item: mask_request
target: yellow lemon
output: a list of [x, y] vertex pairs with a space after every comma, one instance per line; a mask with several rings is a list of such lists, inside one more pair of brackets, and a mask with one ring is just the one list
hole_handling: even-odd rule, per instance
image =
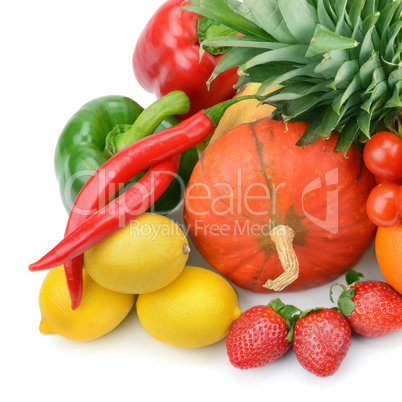
[[144, 213], [136, 219], [87, 251], [84, 257], [84, 266], [94, 280], [106, 288], [119, 292], [137, 294], [158, 290], [173, 281], [182, 271], [186, 263], [190, 249], [185, 234], [177, 224], [167, 217], [152, 213]]
[[41, 315], [41, 320], [39, 329], [42, 334], [57, 334], [69, 339], [79, 341], [88, 341], [102, 336], [109, 332], [122, 322], [130, 311], [137, 296], [114, 292], [104, 288], [91, 279], [89, 275], [83, 269], [83, 296], [79, 308], [71, 310], [71, 303], [65, 278], [63, 265], [49, 271], [42, 284], [39, 294], [39, 304]]
[[137, 302], [137, 313], [141, 323], [147, 332], [159, 340], [172, 345], [191, 348], [202, 347], [217, 342], [225, 337], [234, 321], [240, 316], [241, 312], [238, 306], [238, 302], [236, 293], [232, 286], [222, 277], [213, 271], [201, 267], [186, 266], [177, 279], [167, 286], [155, 292], [139, 295]]

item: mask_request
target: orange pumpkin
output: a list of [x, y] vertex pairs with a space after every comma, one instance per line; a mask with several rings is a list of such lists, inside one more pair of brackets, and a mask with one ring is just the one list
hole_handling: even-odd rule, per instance
[[185, 193], [184, 221], [188, 229], [192, 242], [208, 263], [238, 286], [257, 292], [306, 289], [329, 282], [357, 263], [374, 239], [376, 228], [367, 217], [365, 207], [367, 197], [374, 184], [373, 177], [363, 164], [362, 153], [352, 146], [345, 159], [342, 153], [334, 151], [337, 138], [336, 132], [327, 140], [321, 139], [303, 148], [295, 145], [305, 130], [307, 123], [282, 123], [265, 118], [254, 122], [240, 125], [231, 130], [209, 147], [194, 169]]

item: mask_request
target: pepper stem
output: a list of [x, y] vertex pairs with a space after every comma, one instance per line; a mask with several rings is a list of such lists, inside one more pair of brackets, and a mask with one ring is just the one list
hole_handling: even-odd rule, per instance
[[272, 229], [270, 234], [271, 240], [275, 243], [280, 262], [284, 270], [284, 272], [274, 280], [268, 280], [263, 286], [266, 288], [276, 291], [280, 291], [284, 289], [298, 278], [299, 272], [299, 263], [293, 247], [294, 231], [290, 227], [283, 225], [278, 225]]
[[118, 135], [113, 136], [113, 130], [107, 138], [106, 143], [105, 154], [110, 156], [118, 152], [127, 146], [153, 133], [163, 120], [171, 116], [187, 113], [190, 109], [190, 102], [188, 96], [182, 91], [176, 90], [178, 91], [173, 91], [158, 99], [144, 110], [129, 129], [123, 132], [118, 133]]

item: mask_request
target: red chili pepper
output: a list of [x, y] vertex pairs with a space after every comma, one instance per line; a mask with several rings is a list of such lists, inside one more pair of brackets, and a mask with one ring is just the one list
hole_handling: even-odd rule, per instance
[[[78, 195], [69, 215], [69, 218], [66, 226], [65, 237], [74, 230], [92, 214], [102, 208], [119, 189], [124, 181], [128, 171], [120, 171], [115, 174], [98, 181], [99, 186], [96, 192], [93, 191], [85, 185]], [[71, 302], [71, 308], [74, 310], [79, 307], [82, 298], [83, 282], [82, 270], [83, 264], [83, 254], [82, 254], [64, 263], [64, 271]], [[152, 169], [155, 173], [159, 168], [156, 164]], [[139, 182], [142, 184], [144, 180], [140, 179]], [[134, 204], [131, 208], [135, 208]]]
[[[106, 183], [105, 178], [113, 177], [117, 171], [121, 173], [121, 177], [126, 181], [140, 172], [155, 164], [177, 155], [194, 146], [207, 137], [215, 127], [212, 120], [203, 112], [198, 112], [197, 114], [173, 127], [159, 132], [138, 141], [121, 150], [102, 165], [88, 181], [85, 186], [85, 191], [90, 194], [94, 192], [104, 193], [108, 190], [104, 188]], [[52, 250], [37, 262], [29, 266], [30, 271], [34, 271], [52, 268], [60, 265], [80, 255], [93, 245], [100, 241], [99, 236], [104, 236], [105, 232], [109, 233], [118, 229], [119, 217], [113, 207], [128, 190], [114, 201], [89, 217], [70, 233]], [[95, 220], [94, 216], [100, 218], [95, 229], [93, 225]], [[117, 217], [117, 222], [112, 220]]]
[[[64, 262], [64, 268], [65, 276], [70, 297], [71, 301], [71, 308], [74, 310], [79, 307], [82, 298], [83, 286], [82, 268], [83, 266], [83, 254], [82, 254], [69, 261]], [[66, 231], [66, 235], [68, 234]]]
[[124, 226], [131, 220], [137, 217], [147, 210], [163, 193], [172, 181], [178, 170], [181, 155], [179, 153], [173, 157], [159, 163], [153, 167], [137, 182], [114, 200], [93, 214], [85, 220], [75, 229], [66, 236], [63, 239], [52, 251], [46, 255], [37, 263], [30, 266], [29, 269], [33, 271], [52, 268], [60, 265], [81, 256], [84, 252], [113, 233], [119, 228]]
[[[72, 207], [66, 227], [65, 236], [66, 236], [78, 227], [89, 216], [104, 206], [120, 188], [125, 181], [128, 171], [120, 171], [102, 179], [98, 177], [98, 191], [92, 191], [94, 185], [88, 186], [84, 185]], [[82, 254], [64, 263], [64, 271], [71, 302], [71, 307], [74, 311], [78, 307], [82, 299], [83, 279], [82, 273], [83, 261], [83, 254]], [[156, 165], [153, 169], [159, 169]]]
[[[124, 201], [124, 209], [127, 215], [124, 219], [137, 217], [148, 209], [163, 193], [172, 181], [178, 169], [180, 161], [180, 153], [174, 157], [161, 162], [152, 167], [139, 181], [124, 194], [116, 203], [118, 206], [111, 205], [98, 213], [98, 220], [105, 213], [112, 209], [117, 209], [121, 215], [120, 205]], [[82, 297], [83, 282], [82, 279], [83, 253], [64, 263], [64, 270], [71, 301], [71, 307], [74, 311], [79, 305]], [[86, 211], [79, 212], [83, 206], [98, 210], [98, 197], [86, 197], [87, 191], [81, 191], [84, 196], [77, 199], [79, 202], [74, 204], [73, 208], [70, 214], [66, 229], [65, 237], [81, 225], [87, 218]], [[107, 181], [109, 185], [121, 183], [120, 179], [120, 175], [117, 174]], [[95, 225], [90, 229], [96, 231], [95, 224], [96, 219], [94, 217], [87, 225]]]
[[144, 28], [137, 41], [132, 60], [135, 76], [140, 85], [149, 92], [155, 93], [158, 98], [174, 90], [182, 90], [189, 96], [191, 108], [189, 113], [179, 117], [186, 118], [201, 110], [212, 106], [220, 102], [233, 97], [235, 93], [234, 84], [238, 81], [237, 69], [231, 69], [219, 75], [211, 84], [209, 90], [206, 84], [217, 64], [224, 55], [213, 55], [205, 51], [200, 60], [200, 47], [197, 28], [198, 19], [202, 16], [186, 10], [179, 10], [182, 6], [189, 3], [182, 0], [168, 0], [155, 12]]
[[[206, 110], [197, 113], [191, 117], [175, 126], [164, 130], [142, 139], [124, 148], [104, 163], [86, 183], [86, 191], [90, 192], [99, 191], [100, 179], [113, 176], [118, 171], [123, 176], [131, 177], [151, 166], [181, 153], [202, 141], [212, 132], [226, 109], [233, 104], [244, 99], [259, 99], [259, 96], [251, 95], [231, 99]], [[132, 214], [125, 204], [124, 196], [131, 188], [116, 199], [88, 218], [69, 234], [57, 245], [37, 262], [30, 265], [29, 270], [34, 271], [52, 268], [60, 265], [78, 256], [103, 239], [118, 229]], [[134, 187], [133, 192], [139, 188]], [[128, 205], [134, 205], [131, 201]]]
[[[65, 236], [76, 228], [89, 216], [104, 206], [118, 191], [127, 180], [130, 174], [134, 175], [128, 170], [119, 170], [106, 177], [99, 177], [96, 183], [98, 191], [93, 191], [94, 185], [92, 182], [90, 186], [84, 185], [77, 197], [71, 210], [65, 232]], [[174, 91], [156, 101], [142, 112], [128, 131], [124, 134], [118, 137], [119, 143], [114, 142], [114, 146], [120, 150], [132, 143], [151, 134], [164, 119], [173, 114], [180, 114], [189, 110], [189, 101], [187, 95], [179, 91]], [[83, 280], [82, 270], [83, 264], [83, 254], [71, 260], [64, 263], [65, 276], [71, 301], [71, 308], [74, 310], [79, 306], [82, 298]], [[156, 165], [152, 170], [156, 173], [159, 169]], [[112, 145], [109, 140], [109, 147]]]

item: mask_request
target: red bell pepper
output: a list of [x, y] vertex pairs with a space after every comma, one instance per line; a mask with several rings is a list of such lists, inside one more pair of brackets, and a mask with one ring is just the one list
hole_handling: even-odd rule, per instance
[[184, 119], [203, 109], [210, 107], [234, 96], [236, 91], [233, 87], [238, 80], [237, 69], [233, 68], [221, 74], [213, 81], [208, 90], [207, 83], [217, 63], [224, 55], [213, 55], [205, 51], [200, 60], [200, 46], [198, 38], [198, 20], [201, 16], [190, 11], [179, 9], [187, 3], [182, 0], [168, 0], [158, 9], [148, 22], [140, 35], [136, 44], [132, 60], [135, 77], [140, 85], [146, 90], [155, 94], [158, 98], [174, 90], [181, 90], [186, 93], [190, 100], [191, 110], [186, 114], [178, 117]]

